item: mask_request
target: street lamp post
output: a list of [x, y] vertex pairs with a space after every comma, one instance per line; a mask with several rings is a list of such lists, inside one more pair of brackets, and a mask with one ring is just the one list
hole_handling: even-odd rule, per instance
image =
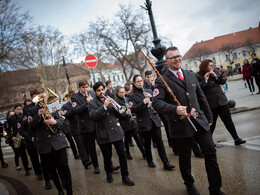
[[68, 80], [69, 85], [71, 85], [69, 75], [67, 71], [64, 57], [63, 55], [63, 64], [65, 71], [67, 80]]
[[142, 7], [147, 10], [149, 15], [151, 25], [153, 34], [154, 40], [153, 39], [154, 46], [151, 50], [151, 53], [156, 57], [158, 61], [156, 63], [156, 67], [159, 72], [160, 72], [164, 65], [166, 65], [166, 64], [163, 58], [164, 58], [165, 50], [166, 52], [166, 47], [165, 47], [160, 44], [161, 40], [159, 37], [158, 37], [156, 28], [153, 15], [151, 6], [151, 2], [150, 0], [146, 0], [145, 6], [147, 7]]

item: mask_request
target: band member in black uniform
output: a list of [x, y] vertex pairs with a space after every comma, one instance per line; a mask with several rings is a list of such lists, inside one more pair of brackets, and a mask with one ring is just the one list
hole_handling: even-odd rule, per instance
[[115, 90], [113, 89], [112, 82], [109, 80], [105, 82], [106, 86], [106, 88], [105, 95], [110, 97], [114, 99], [115, 99]]
[[160, 118], [158, 114], [151, 106], [151, 102], [150, 98], [153, 98], [151, 94], [145, 92], [143, 88], [143, 81], [140, 75], [134, 75], [133, 80], [133, 86], [132, 95], [129, 100], [129, 106], [132, 112], [136, 114], [138, 124], [139, 132], [142, 136], [144, 140], [144, 144], [148, 166], [151, 167], [157, 167], [153, 161], [151, 149], [151, 142], [152, 138], [156, 144], [159, 155], [164, 165], [164, 170], [172, 170], [175, 166], [171, 165], [168, 160], [165, 149], [162, 139], [161, 132], [161, 122]]
[[[64, 133], [62, 132], [63, 124], [63, 119], [59, 116], [57, 112], [50, 119], [46, 118], [44, 119], [46, 109], [47, 99], [45, 96], [44, 99], [39, 101], [34, 107], [29, 110], [29, 114], [28, 121], [30, 126], [34, 131], [36, 148], [41, 157], [48, 165], [54, 183], [59, 193], [60, 194], [64, 194], [61, 184], [60, 179], [57, 173], [57, 167], [62, 171], [62, 175], [67, 193], [71, 195], [72, 193], [72, 184], [66, 149], [68, 146]], [[39, 96], [43, 94], [39, 94]]]
[[127, 159], [132, 160], [133, 158], [130, 153], [129, 147], [129, 143], [132, 136], [134, 137], [135, 141], [143, 156], [143, 158], [147, 158], [146, 157], [142, 142], [140, 140], [138, 133], [138, 127], [136, 119], [131, 113], [131, 111], [128, 107], [128, 101], [126, 97], [125, 96], [125, 91], [124, 87], [120, 86], [117, 86], [116, 89], [116, 102], [121, 106], [127, 107], [126, 108], [127, 110], [125, 116], [119, 119], [121, 126], [123, 129], [125, 134], [125, 138], [124, 141], [127, 157]]
[[[42, 180], [42, 172], [38, 154], [34, 143], [34, 133], [30, 128], [28, 123], [29, 109], [32, 107], [34, 107], [34, 105], [31, 101], [25, 100], [24, 104], [23, 113], [23, 127], [20, 132], [20, 133], [24, 138], [25, 146], [30, 157], [35, 174], [38, 176], [38, 180]], [[33, 99], [36, 95], [37, 94], [33, 95], [31, 92], [31, 96]]]
[[84, 144], [87, 152], [90, 156], [91, 160], [93, 164], [95, 174], [99, 174], [100, 172], [97, 156], [96, 149], [96, 142], [95, 144], [96, 136], [95, 126], [92, 119], [90, 119], [88, 107], [89, 102], [93, 99], [93, 91], [91, 96], [91, 92], [88, 89], [89, 86], [87, 80], [81, 80], [79, 83], [79, 89], [78, 93], [77, 93], [71, 97], [72, 105], [73, 112], [78, 115], [79, 123], [80, 130], [83, 141]]
[[129, 173], [128, 172], [127, 161], [124, 149], [124, 144], [123, 142], [124, 134], [123, 130], [120, 125], [118, 118], [120, 116], [119, 112], [114, 109], [111, 105], [115, 101], [108, 97], [104, 99], [103, 95], [105, 92], [105, 86], [102, 82], [98, 82], [94, 84], [93, 88], [96, 95], [95, 99], [90, 102], [88, 106], [91, 118], [95, 121], [97, 134], [97, 141], [100, 147], [102, 154], [104, 158], [104, 165], [107, 176], [107, 182], [112, 184], [113, 180], [112, 173], [113, 172], [112, 159], [111, 161], [112, 155], [112, 144], [113, 144], [119, 157], [119, 160], [121, 168], [121, 172], [122, 180], [123, 184], [130, 186], [136, 184], [128, 178]]
[[2, 167], [3, 168], [7, 168], [8, 166], [8, 165], [4, 160], [3, 153], [1, 148], [1, 144], [2, 140], [1, 139], [3, 135], [3, 128], [2, 131], [0, 133], [0, 159]]
[[197, 78], [200, 84], [200, 86], [204, 93], [207, 99], [209, 106], [210, 106], [213, 117], [213, 122], [210, 128], [212, 136], [215, 129], [218, 116], [219, 115], [224, 124], [226, 128], [234, 139], [234, 145], [238, 145], [246, 143], [246, 141], [239, 138], [234, 124], [232, 120], [230, 111], [229, 107], [229, 103], [220, 85], [225, 84], [226, 80], [226, 78], [222, 76], [221, 75], [218, 70], [216, 70], [212, 60], [208, 59], [204, 59], [201, 63], [199, 67], [199, 71], [197, 75]]
[[152, 71], [148, 70], [146, 71], [145, 72], [145, 76], [143, 88], [146, 89], [151, 89], [153, 91], [154, 88], [153, 83], [153, 78], [154, 80], [153, 76]]
[[[221, 177], [216, 157], [216, 152], [210, 131], [210, 126], [213, 120], [211, 112], [207, 101], [194, 73], [192, 72], [181, 69], [182, 57], [179, 52], [177, 47], [171, 47], [166, 50], [166, 63], [168, 64], [169, 68], [163, 76], [165, 81], [173, 92], [179, 102], [180, 102], [181, 106], [177, 106], [177, 103], [175, 102], [165, 86], [159, 79], [156, 82], [153, 95], [154, 97], [153, 106], [158, 112], [162, 112], [166, 114], [169, 124], [170, 132], [170, 136], [176, 139], [176, 143], [179, 150], [179, 164], [182, 177], [188, 193], [194, 195], [199, 193], [194, 184], [194, 179], [191, 173], [191, 150], [193, 138], [194, 136], [199, 144], [205, 156], [205, 165], [208, 177], [210, 195], [224, 195], [220, 190], [222, 184]], [[198, 115], [197, 117], [189, 117], [194, 126], [190, 123], [188, 119], [182, 119], [181, 116], [188, 116], [192, 108], [195, 108]]]
[[71, 98], [75, 93], [73, 90], [69, 91], [67, 96], [66, 97], [68, 101], [68, 102], [63, 105], [62, 109], [64, 117], [69, 120], [69, 123], [70, 131], [77, 145], [80, 157], [81, 160], [84, 167], [86, 168], [90, 165], [90, 161], [84, 145], [82, 138], [80, 134], [80, 129], [79, 124], [78, 117], [79, 116], [74, 113], [73, 112]]
[[28, 164], [28, 160], [25, 147], [25, 143], [20, 134], [20, 132], [23, 127], [23, 117], [21, 104], [18, 103], [14, 105], [14, 115], [10, 116], [7, 121], [8, 125], [7, 132], [7, 134], [9, 138], [9, 143], [13, 150], [15, 154], [15, 162], [16, 166], [19, 166], [19, 156], [21, 156], [22, 161], [25, 171], [25, 175], [30, 175]]

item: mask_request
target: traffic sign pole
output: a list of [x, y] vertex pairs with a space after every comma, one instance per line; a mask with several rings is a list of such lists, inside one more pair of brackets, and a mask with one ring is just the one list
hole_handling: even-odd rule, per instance
[[97, 65], [97, 60], [95, 56], [90, 54], [85, 57], [85, 62], [87, 66], [91, 68], [92, 76], [93, 74], [93, 78], [94, 84], [96, 82], [93, 68]]
[[95, 84], [96, 82], [94, 72], [93, 68], [91, 68], [92, 76], [93, 74], [93, 80]]

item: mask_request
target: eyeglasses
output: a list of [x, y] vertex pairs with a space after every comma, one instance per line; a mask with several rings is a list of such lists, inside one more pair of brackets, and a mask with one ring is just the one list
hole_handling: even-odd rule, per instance
[[170, 58], [165, 58], [168, 60], [176, 60], [177, 58], [181, 58], [183, 56], [181, 55], [176, 55], [178, 56], [174, 56]]

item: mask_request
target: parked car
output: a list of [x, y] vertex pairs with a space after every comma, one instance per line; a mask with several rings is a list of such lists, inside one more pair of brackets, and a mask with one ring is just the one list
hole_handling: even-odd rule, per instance
[[2, 137], [2, 135], [4, 124], [4, 123], [6, 120], [6, 115], [4, 113], [0, 113], [0, 133]]

